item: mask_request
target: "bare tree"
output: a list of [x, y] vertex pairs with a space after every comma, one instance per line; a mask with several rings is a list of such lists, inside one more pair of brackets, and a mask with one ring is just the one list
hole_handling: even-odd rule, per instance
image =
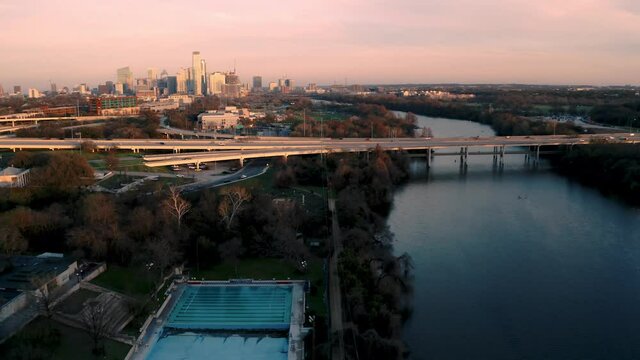
[[118, 157], [116, 157], [114, 152], [109, 152], [105, 158], [105, 164], [108, 170], [113, 171], [117, 169], [119, 165], [119, 161]]
[[81, 320], [83, 324], [89, 333], [93, 342], [93, 351], [95, 355], [100, 353], [99, 345], [100, 339], [109, 334], [109, 323], [108, 314], [105, 310], [103, 304], [98, 300], [90, 300], [82, 311]]
[[223, 189], [221, 192], [223, 199], [219, 206], [218, 210], [223, 222], [225, 222], [227, 229], [230, 229], [235, 217], [241, 210], [244, 203], [251, 199], [251, 195], [246, 188], [238, 186], [234, 186], [232, 187]]
[[175, 186], [171, 186], [169, 189], [169, 196], [163, 203], [166, 210], [174, 217], [175, 217], [179, 228], [181, 227], [181, 222], [183, 217], [189, 212], [191, 208], [191, 204], [183, 198], [182, 198], [180, 189]]
[[179, 250], [178, 241], [172, 232], [165, 232], [161, 237], [150, 240], [147, 246], [150, 256], [153, 260], [155, 265], [160, 269], [160, 276], [163, 280], [165, 269], [179, 261], [182, 255]]

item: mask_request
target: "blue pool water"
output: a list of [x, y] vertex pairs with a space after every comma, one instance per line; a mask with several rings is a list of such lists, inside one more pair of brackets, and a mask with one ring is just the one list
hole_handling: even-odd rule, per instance
[[287, 360], [288, 342], [286, 338], [256, 337], [244, 337], [237, 335], [226, 337], [187, 332], [179, 335], [172, 335], [159, 339], [155, 345], [148, 359], [159, 360], [192, 359], [241, 360]]
[[185, 290], [181, 297], [174, 307], [167, 320], [166, 327], [178, 329], [237, 330], [253, 330], [257, 329], [270, 330], [288, 330], [291, 314], [291, 296], [292, 288], [288, 286], [227, 286], [189, 285]]

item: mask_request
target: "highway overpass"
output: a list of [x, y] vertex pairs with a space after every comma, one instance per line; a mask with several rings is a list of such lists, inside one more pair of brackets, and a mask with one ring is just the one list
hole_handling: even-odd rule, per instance
[[[436, 150], [444, 149], [455, 150], [448, 155], [459, 154], [463, 156], [497, 154], [501, 157], [508, 153], [508, 149], [519, 148], [533, 149], [538, 157], [541, 146], [565, 146], [584, 145], [596, 142], [621, 143], [640, 143], [640, 137], [633, 134], [616, 133], [573, 136], [554, 135], [540, 136], [428, 138], [350, 138], [340, 139], [320, 138], [246, 137], [224, 140], [200, 139], [179, 140], [169, 139], [56, 139], [4, 138], [0, 139], [0, 148], [14, 151], [23, 150], [61, 150], [78, 149], [87, 141], [92, 142], [98, 150], [127, 150], [135, 152], [146, 151], [165, 151], [169, 154], [148, 155], [144, 157], [147, 166], [160, 166], [232, 160], [281, 156], [287, 156], [341, 152], [365, 152], [373, 150], [378, 146], [384, 150], [427, 151], [431, 153]], [[478, 148], [491, 149], [487, 151], [469, 151], [469, 148]]]

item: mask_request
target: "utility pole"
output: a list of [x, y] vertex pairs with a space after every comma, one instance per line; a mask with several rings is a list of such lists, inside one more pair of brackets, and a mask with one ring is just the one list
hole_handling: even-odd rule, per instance
[[303, 109], [303, 137], [306, 137], [306, 109]]

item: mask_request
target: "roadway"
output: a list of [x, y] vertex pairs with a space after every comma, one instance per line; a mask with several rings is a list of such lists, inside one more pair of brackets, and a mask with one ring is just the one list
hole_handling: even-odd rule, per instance
[[377, 145], [387, 149], [401, 149], [410, 150], [414, 149], [480, 146], [484, 147], [497, 146], [573, 145], [581, 144], [596, 139], [604, 139], [611, 142], [628, 143], [640, 142], [640, 136], [619, 133], [615, 134], [593, 134], [570, 137], [561, 135], [535, 136], [451, 138], [375, 138], [371, 139], [355, 138], [336, 139], [322, 138], [246, 137], [226, 140], [194, 139], [183, 140], [163, 139], [71, 139], [67, 138], [59, 139], [19, 138], [0, 139], [0, 149], [16, 150], [21, 149], [49, 149], [53, 150], [64, 149], [78, 149], [83, 142], [90, 141], [96, 145], [98, 149], [145, 150], [161, 150], [178, 152], [185, 150], [211, 151], [216, 150], [247, 150], [289, 148], [322, 148], [339, 150], [343, 148], [373, 148]]
[[[79, 149], [85, 141], [90, 141], [100, 150], [122, 149], [135, 152], [151, 150], [171, 152], [175, 154], [148, 155], [144, 157], [147, 166], [161, 166], [208, 162], [260, 158], [340, 152], [363, 152], [372, 150], [378, 146], [384, 150], [420, 150], [459, 149], [473, 147], [494, 148], [517, 147], [536, 147], [558, 145], [585, 145], [595, 141], [605, 141], [611, 143], [640, 143], [640, 135], [615, 133], [617, 134], [592, 134], [576, 136], [553, 135], [535, 136], [428, 138], [349, 138], [341, 139], [319, 138], [248, 137], [225, 140], [195, 139], [183, 140], [159, 139], [54, 139], [8, 138], [0, 139], [0, 149], [19, 150], [31, 149], [50, 150]], [[185, 153], [184, 151], [199, 151]]]
[[208, 188], [213, 188], [234, 183], [252, 178], [263, 174], [267, 171], [269, 164], [267, 159], [256, 159], [256, 160], [249, 162], [238, 171], [228, 176], [223, 177], [217, 176], [209, 181], [199, 181], [196, 183], [184, 185], [181, 187], [184, 192], [189, 192], [201, 190]]

